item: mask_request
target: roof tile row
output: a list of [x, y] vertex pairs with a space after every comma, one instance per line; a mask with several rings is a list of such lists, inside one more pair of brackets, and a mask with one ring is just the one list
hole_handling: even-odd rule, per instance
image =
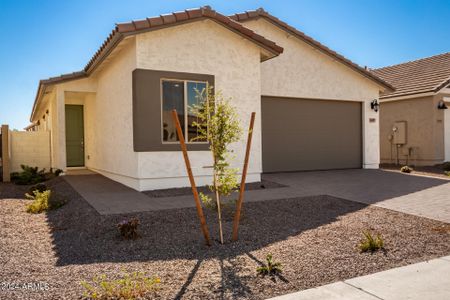
[[372, 70], [373, 73], [394, 85], [396, 89], [395, 91], [387, 92], [382, 95], [382, 98], [389, 98], [427, 92], [437, 92], [450, 83], [450, 52], [399, 64]]

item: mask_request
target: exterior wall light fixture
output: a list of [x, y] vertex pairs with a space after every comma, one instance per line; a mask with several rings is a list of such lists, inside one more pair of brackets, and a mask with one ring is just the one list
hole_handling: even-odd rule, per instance
[[377, 99], [374, 99], [370, 104], [372, 110], [374, 110], [376, 112], [380, 111], [379, 110], [379, 104]]
[[444, 101], [441, 100], [440, 102], [439, 100], [438, 107], [436, 108], [441, 109], [448, 109], [448, 108]]

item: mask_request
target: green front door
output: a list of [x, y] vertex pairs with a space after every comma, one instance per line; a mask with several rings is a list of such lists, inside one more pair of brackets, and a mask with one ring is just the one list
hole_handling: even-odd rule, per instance
[[84, 133], [83, 110], [83, 105], [65, 105], [65, 113], [66, 135], [66, 151], [67, 167], [77, 167], [84, 166]]

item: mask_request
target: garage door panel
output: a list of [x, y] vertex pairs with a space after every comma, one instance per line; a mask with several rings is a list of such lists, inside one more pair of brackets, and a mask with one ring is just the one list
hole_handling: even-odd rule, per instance
[[263, 172], [270, 172], [335, 169], [356, 168], [361, 168], [362, 162], [362, 139], [361, 102], [300, 99], [262, 97], [262, 132], [263, 154]]

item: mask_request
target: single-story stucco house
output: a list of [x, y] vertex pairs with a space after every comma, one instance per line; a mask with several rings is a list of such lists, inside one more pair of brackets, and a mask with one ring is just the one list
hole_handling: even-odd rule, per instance
[[[31, 130], [51, 130], [51, 167], [67, 170], [71, 168], [84, 167], [138, 190], [145, 190], [185, 186], [189, 185], [183, 160], [168, 111], [176, 107], [183, 118], [193, 100], [192, 89], [212, 85], [231, 101], [238, 110], [243, 128], [247, 128], [251, 112], [257, 112], [248, 177], [249, 182], [259, 181], [262, 172], [272, 172], [356, 168], [379, 168], [379, 132], [378, 113], [371, 108], [372, 101], [379, 99], [380, 92], [391, 90], [392, 86], [366, 69], [359, 66], [261, 9], [229, 16], [225, 16], [206, 6], [117, 25], [105, 42], [82, 71], [40, 81], [31, 116]], [[211, 156], [207, 151], [209, 146], [198, 142], [187, 145], [198, 185], [210, 183]], [[245, 150], [245, 138], [234, 146], [236, 166], [241, 167]], [[195, 134], [190, 130], [191, 118], [184, 119], [184, 130], [188, 135]]]
[[381, 163], [394, 163], [399, 162], [405, 165], [407, 156], [409, 156], [409, 163], [419, 165], [436, 165], [450, 160], [450, 109], [446, 108], [450, 105], [450, 52], [439, 55], [373, 70], [375, 74], [387, 81], [395, 87], [395, 91], [384, 92], [380, 98], [380, 131]]

